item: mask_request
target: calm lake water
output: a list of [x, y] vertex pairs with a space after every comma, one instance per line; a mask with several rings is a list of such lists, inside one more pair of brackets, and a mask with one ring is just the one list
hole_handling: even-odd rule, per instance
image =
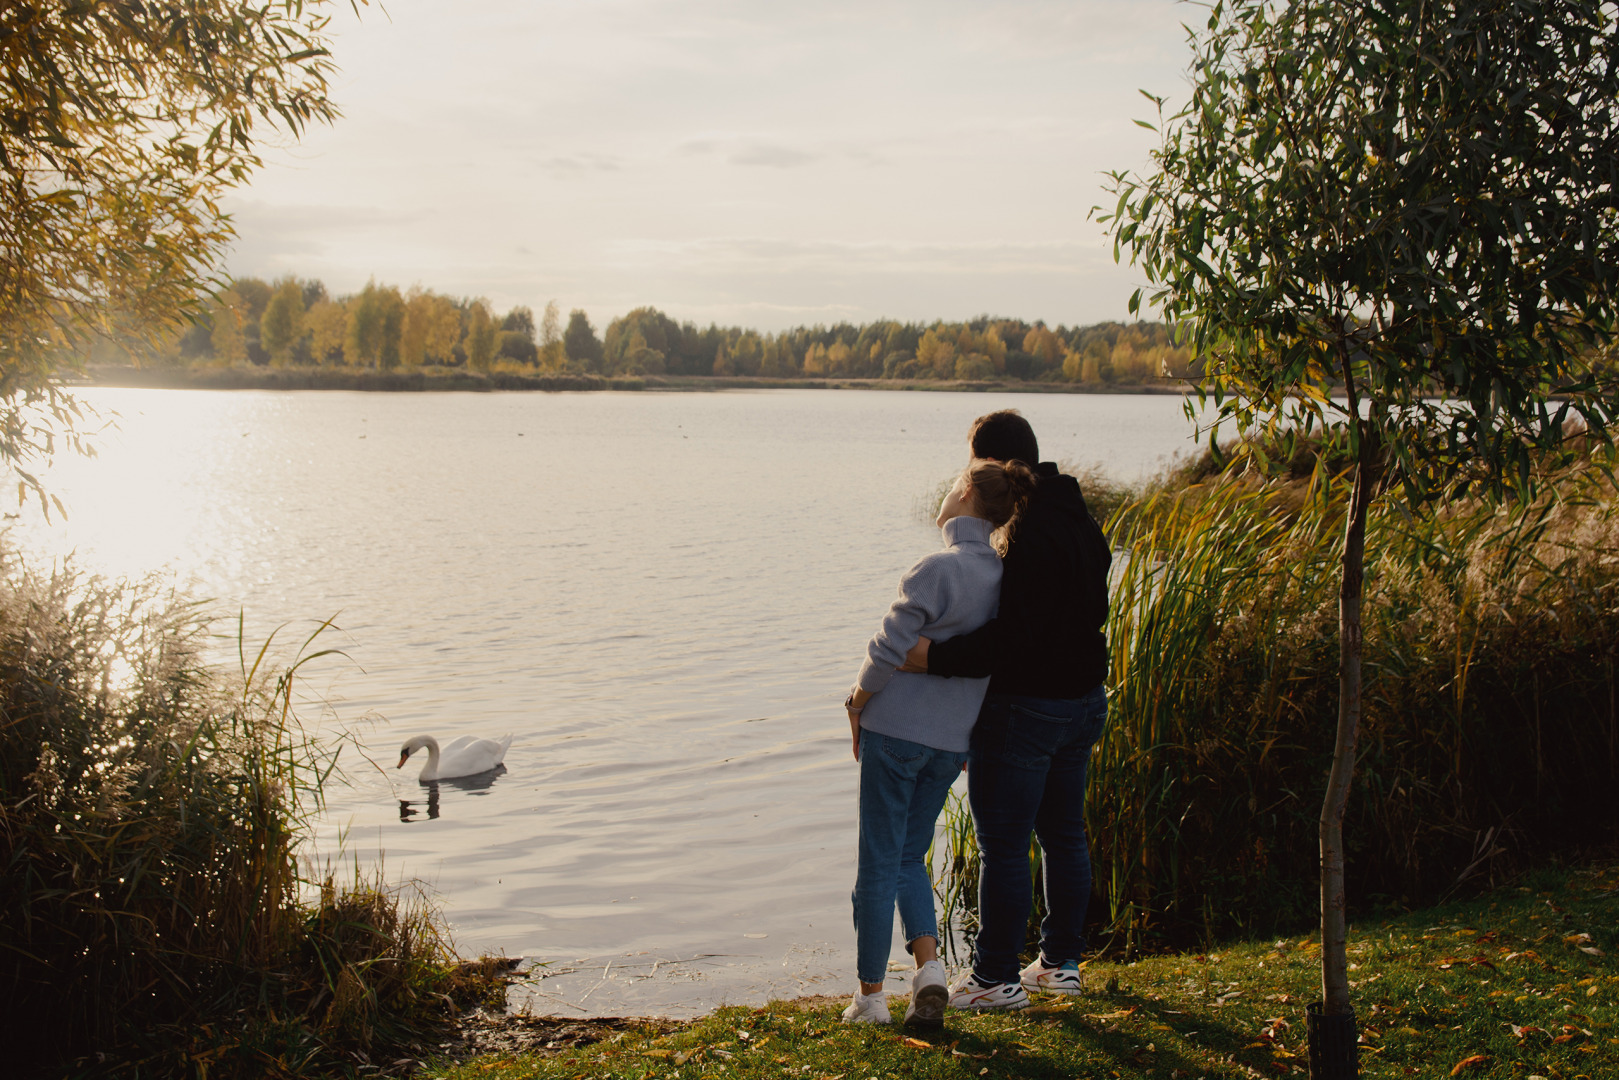
[[[918, 509], [966, 461], [965, 430], [974, 415], [1016, 406], [1033, 422], [1045, 454], [1133, 480], [1193, 445], [1180, 398], [833, 391], [537, 394], [386, 394], [91, 390], [81, 396], [117, 425], [99, 438], [100, 457], [58, 461], [47, 481], [69, 506], [69, 520], [46, 526], [31, 509], [16, 524], [17, 543], [35, 559], [73, 554], [77, 565], [113, 576], [166, 572], [231, 620], [244, 611], [249, 643], [289, 620], [299, 637], [330, 615], [341, 629], [330, 640], [353, 658], [321, 661], [308, 690], [332, 703], [322, 726], [354, 734], [311, 856], [381, 867], [389, 880], [419, 878], [443, 905], [463, 953], [503, 952], [533, 961], [530, 1001], [535, 1012], [695, 1014], [720, 1003], [850, 989], [854, 970], [848, 898], [854, 875], [855, 771], [841, 702], [901, 572], [940, 540]], [[405, 737], [515, 734], [503, 775], [474, 784], [419, 785], [414, 764], [392, 769]]]

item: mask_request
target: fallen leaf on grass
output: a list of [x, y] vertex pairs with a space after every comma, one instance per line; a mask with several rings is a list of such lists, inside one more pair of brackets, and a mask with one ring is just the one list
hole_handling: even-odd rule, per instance
[[656, 1048], [646, 1050], [642, 1052], [643, 1056], [658, 1058], [669, 1058], [674, 1056], [674, 1052], [667, 1049]]
[[914, 1048], [921, 1049], [932, 1049], [934, 1045], [918, 1038], [910, 1037], [905, 1037], [901, 1040], [903, 1045]]
[[1450, 1076], [1455, 1077], [1467, 1070], [1484, 1064], [1487, 1060], [1486, 1055], [1476, 1054], [1460, 1060], [1450, 1072]]
[[1113, 1020], [1128, 1017], [1136, 1011], [1139, 1006], [1133, 1006], [1129, 1008], [1116, 1012], [1105, 1014], [1087, 1014], [1087, 1018], [1098, 1020]]

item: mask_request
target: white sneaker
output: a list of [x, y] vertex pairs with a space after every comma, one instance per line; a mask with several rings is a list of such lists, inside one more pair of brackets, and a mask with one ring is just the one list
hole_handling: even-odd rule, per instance
[[1020, 984], [1028, 990], [1074, 995], [1080, 994], [1083, 989], [1083, 975], [1077, 961], [1069, 960], [1055, 966], [1046, 965], [1043, 956], [1038, 957], [1020, 972]]
[[959, 977], [951, 989], [949, 1006], [953, 1008], [975, 1010], [1002, 1009], [1022, 1009], [1030, 1004], [1026, 991], [1019, 982], [991, 984], [982, 982], [970, 971]]
[[842, 1022], [847, 1023], [862, 1023], [885, 1024], [891, 1023], [891, 1017], [887, 1003], [887, 992], [883, 990], [869, 995], [856, 991], [851, 1003], [842, 1014]]
[[919, 967], [911, 979], [911, 1000], [905, 1016], [905, 1023], [923, 1027], [940, 1027], [943, 1022], [943, 1014], [950, 995], [943, 966], [938, 960], [932, 960]]

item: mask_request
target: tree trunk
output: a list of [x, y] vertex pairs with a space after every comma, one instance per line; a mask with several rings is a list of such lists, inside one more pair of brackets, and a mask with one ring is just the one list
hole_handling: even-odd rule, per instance
[[1362, 428], [1349, 507], [1346, 514], [1340, 595], [1340, 695], [1334, 756], [1319, 824], [1321, 869], [1322, 1001], [1309, 1018], [1310, 1069], [1313, 1080], [1358, 1076], [1358, 1056], [1347, 974], [1343, 820], [1353, 775], [1361, 710], [1362, 602], [1365, 532], [1369, 505], [1377, 483], [1378, 457], [1374, 442]]
[[1330, 1016], [1351, 1013], [1347, 977], [1343, 821], [1355, 764], [1358, 729], [1361, 713], [1362, 598], [1366, 518], [1374, 478], [1365, 441], [1356, 465], [1350, 503], [1346, 517], [1340, 595], [1340, 687], [1335, 750], [1320, 819], [1323, 1014]]

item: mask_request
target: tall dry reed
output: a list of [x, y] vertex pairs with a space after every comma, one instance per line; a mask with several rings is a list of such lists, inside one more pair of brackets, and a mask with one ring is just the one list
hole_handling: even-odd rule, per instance
[[[1222, 475], [1185, 488], [1167, 488], [1120, 511], [1110, 526], [1129, 540], [1115, 575], [1109, 624], [1112, 706], [1110, 726], [1094, 760], [1090, 807], [1103, 895], [1114, 923], [1131, 936], [1265, 932], [1310, 921], [1315, 913], [1319, 798], [1331, 757], [1337, 694], [1337, 592], [1344, 481], [1323, 464], [1303, 480], [1260, 481]], [[1365, 699], [1356, 783], [1347, 825], [1352, 904], [1431, 900], [1472, 878], [1613, 837], [1619, 817], [1610, 789], [1619, 769], [1613, 661], [1619, 638], [1619, 509], [1603, 469], [1592, 467], [1561, 476], [1532, 504], [1453, 503], [1416, 517], [1385, 504], [1368, 525], [1365, 618]]]
[[243, 652], [236, 677], [223, 676], [201, 662], [209, 624], [198, 609], [155, 585], [101, 582], [66, 572], [36, 575], [8, 557], [0, 560], [0, 912], [0, 1009], [12, 1031], [8, 1060], [40, 1066], [99, 1056], [131, 1064], [136, 1072], [285, 1073], [337, 1046], [362, 1046], [442, 1011], [436, 996], [456, 980], [430, 911], [362, 882], [341, 891], [328, 882], [313, 905], [304, 901], [295, 855], [299, 835], [336, 763], [336, 748], [307, 738], [295, 710], [299, 668], [323, 655], [314, 634], [284, 666], [270, 663], [271, 646]]

